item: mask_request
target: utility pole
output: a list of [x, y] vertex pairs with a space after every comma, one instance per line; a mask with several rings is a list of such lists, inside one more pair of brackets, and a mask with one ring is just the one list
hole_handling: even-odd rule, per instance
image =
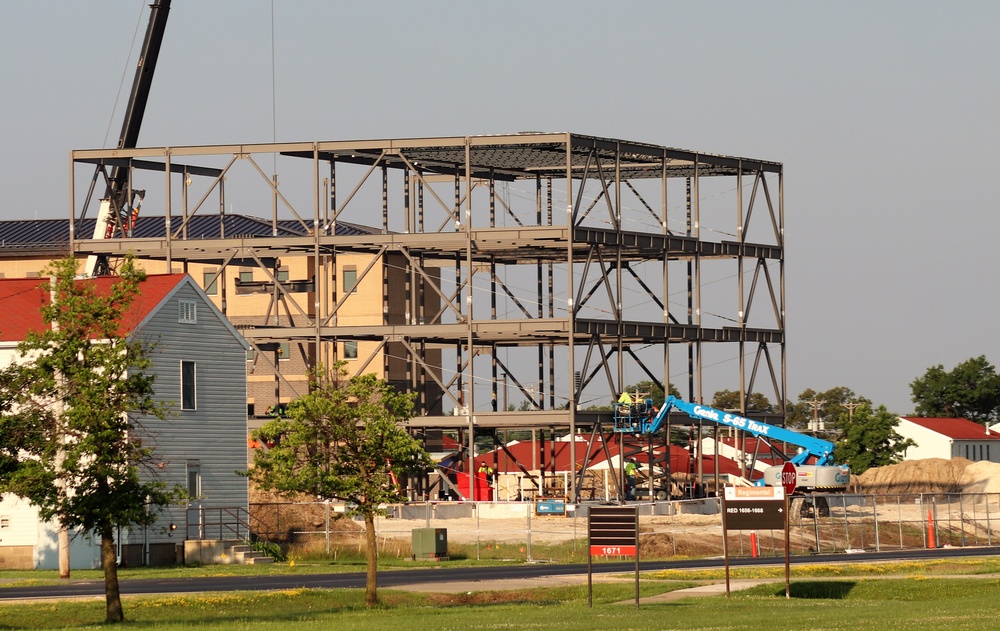
[[849, 413], [849, 421], [853, 420], [853, 412], [856, 407], [859, 407], [864, 404], [855, 401], [851, 402], [842, 404], [848, 409]]
[[823, 405], [824, 401], [816, 399], [805, 401], [802, 402], [812, 406], [814, 414], [809, 428], [811, 432], [825, 431], [825, 422], [820, 421], [818, 414], [820, 407]]

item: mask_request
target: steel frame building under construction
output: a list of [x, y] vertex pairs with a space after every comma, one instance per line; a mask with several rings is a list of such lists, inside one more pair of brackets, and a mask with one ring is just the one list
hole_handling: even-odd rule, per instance
[[[374, 350], [356, 367], [362, 372], [377, 356], [392, 379], [421, 394], [412, 428], [465, 429], [470, 444], [477, 431], [510, 428], [545, 428], [577, 434], [600, 426], [610, 413], [587, 409], [606, 404], [631, 382], [648, 379], [666, 388], [674, 375], [687, 399], [702, 400], [707, 366], [731, 365], [730, 375], [715, 381], [745, 397], [756, 390], [785, 402], [785, 316], [783, 180], [781, 163], [709, 154], [578, 134], [533, 132], [507, 135], [72, 151], [71, 158], [71, 248], [76, 254], [118, 258], [129, 252], [183, 270], [191, 263], [260, 268], [290, 317], [242, 329], [256, 348], [289, 341], [311, 346], [315, 363], [336, 360], [343, 341], [362, 342]], [[129, 189], [145, 191], [143, 216], [161, 213], [167, 226], [162, 239], [134, 238], [125, 213], [117, 213], [113, 239], [77, 234], [74, 226], [94, 210], [95, 194], [115, 166], [129, 169]], [[348, 255], [367, 262], [356, 275], [382, 274], [381, 310], [367, 323], [337, 317], [354, 295], [338, 286], [337, 260]], [[279, 221], [297, 220], [304, 236], [249, 237], [225, 232], [226, 215], [236, 207], [242, 213], [271, 215], [276, 236]], [[277, 278], [277, 260], [292, 256], [309, 258], [311, 277], [300, 283]], [[218, 215], [221, 237], [203, 238], [188, 231], [192, 215]], [[340, 222], [374, 227], [370, 235], [336, 230]], [[512, 411], [511, 392], [523, 409]]]

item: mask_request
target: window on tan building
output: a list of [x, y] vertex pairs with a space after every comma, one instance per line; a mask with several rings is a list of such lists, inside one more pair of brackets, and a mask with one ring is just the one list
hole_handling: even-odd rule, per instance
[[346, 341], [343, 343], [344, 353], [344, 359], [353, 360], [358, 358], [358, 345], [357, 341]]
[[211, 296], [218, 295], [218, 271], [205, 271], [203, 278], [203, 286], [206, 294]]
[[345, 294], [356, 293], [357, 289], [357, 269], [353, 266], [345, 266], [342, 272], [343, 293]]

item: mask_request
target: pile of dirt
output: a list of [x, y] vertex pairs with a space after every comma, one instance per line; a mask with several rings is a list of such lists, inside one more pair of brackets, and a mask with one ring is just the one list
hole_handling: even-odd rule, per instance
[[330, 512], [324, 504], [316, 502], [309, 496], [302, 495], [290, 497], [285, 495], [263, 491], [251, 485], [250, 494], [250, 524], [254, 533], [267, 540], [284, 543], [301, 543], [310, 540], [309, 532], [315, 537], [325, 533], [328, 515], [330, 520], [330, 530], [340, 536], [346, 535], [351, 538], [363, 529], [363, 525], [358, 524], [347, 518], [342, 513]]
[[963, 490], [966, 493], [1000, 493], [1000, 463], [996, 463], [982, 461], [970, 463], [965, 469], [962, 477]]
[[947, 459], [931, 458], [903, 462], [898, 464], [870, 469], [854, 479], [854, 487], [859, 493], [870, 494], [969, 493], [991, 493], [1000, 492], [1000, 464], [987, 462], [975, 462], [962, 458]]

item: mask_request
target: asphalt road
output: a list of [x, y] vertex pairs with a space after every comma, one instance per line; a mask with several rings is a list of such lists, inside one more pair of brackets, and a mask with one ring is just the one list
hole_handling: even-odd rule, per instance
[[[365, 572], [352, 573], [158, 579], [130, 579], [119, 582], [122, 595], [236, 591], [280, 590], [302, 588], [364, 588]], [[463, 581], [473, 582], [550, 576], [587, 575], [587, 564], [526, 564], [528, 565], [392, 570], [379, 571], [378, 586], [388, 588], [405, 585]], [[1000, 547], [965, 547], [927, 550], [879, 552], [827, 555], [798, 556], [790, 558], [793, 564], [867, 562], [1000, 555]], [[98, 597], [104, 594], [103, 580], [76, 581], [71, 580], [55, 585], [0, 588], [0, 601], [78, 597]], [[639, 563], [641, 570], [720, 568], [724, 566], [723, 558]], [[635, 562], [595, 563], [593, 570], [595, 574], [634, 572]], [[730, 566], [774, 565], [784, 562], [780, 557], [730, 559]]]

